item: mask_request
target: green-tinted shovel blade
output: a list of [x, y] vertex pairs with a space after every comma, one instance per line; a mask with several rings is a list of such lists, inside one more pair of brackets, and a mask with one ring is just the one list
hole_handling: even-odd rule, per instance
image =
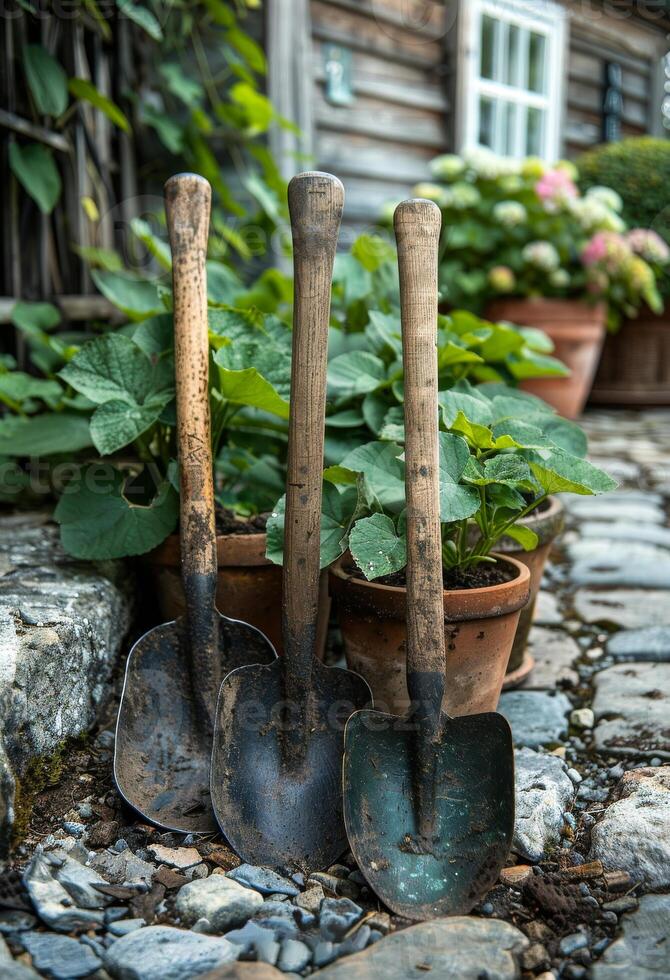
[[496, 881], [510, 849], [514, 822], [514, 762], [510, 726], [500, 714], [491, 713], [452, 719], [441, 716], [440, 737], [436, 743], [435, 824], [430, 851], [419, 840], [412, 785], [414, 735], [403, 718], [363, 709], [350, 717], [345, 730], [344, 783], [344, 814], [349, 843], [363, 874], [379, 897], [396, 913], [412, 919], [467, 913]]

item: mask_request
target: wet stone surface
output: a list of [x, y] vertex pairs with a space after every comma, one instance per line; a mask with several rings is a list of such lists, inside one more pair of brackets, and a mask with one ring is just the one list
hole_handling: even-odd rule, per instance
[[500, 699], [498, 709], [507, 719], [511, 726], [514, 744], [533, 748], [560, 741], [567, 731], [567, 716], [571, 709], [571, 704], [565, 694], [523, 690], [503, 693]]

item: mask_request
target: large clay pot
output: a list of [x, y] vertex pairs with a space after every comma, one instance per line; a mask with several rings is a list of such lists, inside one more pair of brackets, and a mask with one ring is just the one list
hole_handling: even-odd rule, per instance
[[591, 403], [642, 407], [670, 405], [670, 308], [659, 316], [648, 309], [643, 309], [636, 319], [624, 321], [617, 333], [607, 335], [590, 397]]
[[564, 508], [558, 497], [550, 497], [546, 508], [523, 519], [521, 523], [535, 532], [538, 536], [538, 544], [536, 548], [527, 552], [520, 549], [519, 544], [511, 538], [505, 536], [496, 543], [496, 550], [525, 564], [530, 572], [530, 595], [528, 603], [521, 611], [512, 649], [503, 684], [504, 689], [518, 686], [530, 673], [534, 665], [533, 659], [526, 649], [527, 642], [533, 619], [535, 604], [540, 587], [545, 564], [554, 541], [561, 532], [564, 524]]
[[[521, 608], [529, 601], [530, 572], [524, 564], [507, 556], [499, 556], [500, 561], [512, 566], [515, 576], [508, 582], [483, 588], [444, 591], [444, 602], [446, 654], [446, 680], [443, 708], [452, 717], [496, 710]], [[376, 708], [402, 714], [410, 703], [406, 683], [406, 589], [365, 581], [350, 572], [351, 559], [341, 558], [330, 569], [330, 591], [336, 602], [337, 616], [342, 633], [348, 667], [366, 678], [372, 690]]]
[[[280, 655], [283, 651], [281, 630], [282, 618], [282, 568], [272, 563], [265, 557], [266, 536], [263, 532], [258, 534], [217, 535], [218, 578], [217, 589], [217, 607], [223, 615], [246, 622], [256, 627], [265, 634]], [[147, 555], [145, 560], [156, 594], [161, 617], [166, 621], [183, 614], [185, 607], [180, 575], [180, 552], [178, 535], [171, 535], [163, 544]], [[317, 641], [317, 653], [322, 659], [326, 641], [330, 604], [327, 575], [325, 570], [320, 579], [320, 599]]]
[[506, 320], [519, 325], [541, 328], [554, 342], [554, 356], [565, 363], [571, 372], [569, 377], [533, 379], [521, 382], [521, 388], [543, 399], [551, 405], [564, 417], [574, 419], [581, 415], [589, 394], [598, 364], [606, 332], [606, 310], [602, 304], [593, 306], [574, 300], [536, 299], [502, 299], [492, 302], [487, 308], [488, 319], [495, 321]]

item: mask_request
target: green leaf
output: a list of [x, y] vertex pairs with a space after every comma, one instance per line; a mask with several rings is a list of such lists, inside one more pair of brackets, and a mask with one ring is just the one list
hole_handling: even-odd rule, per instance
[[176, 62], [169, 62], [161, 65], [159, 70], [166, 82], [168, 90], [177, 98], [189, 107], [197, 106], [202, 100], [204, 96], [204, 90], [201, 84], [191, 76], [186, 74], [180, 65]]
[[131, 130], [129, 122], [122, 110], [111, 100], [97, 89], [94, 84], [86, 79], [78, 78], [71, 78], [68, 86], [72, 95], [81, 100], [87, 101], [106, 116], [112, 123], [125, 132], [129, 134]]
[[270, 187], [255, 173], [252, 173], [243, 180], [244, 186], [254, 198], [260, 206], [265, 214], [269, 217], [274, 224], [280, 224], [282, 220], [281, 208], [278, 197]]
[[137, 4], [133, 4], [131, 0], [116, 0], [118, 9], [143, 30], [155, 41], [161, 41], [163, 38], [163, 33], [160, 25], [154, 14], [148, 9]]
[[128, 445], [150, 428], [159, 418], [163, 409], [172, 399], [172, 393], [164, 392], [153, 396], [141, 405], [131, 404], [123, 400], [108, 401], [98, 406], [91, 419], [90, 426], [91, 437], [96, 448], [102, 456], [111, 454]]
[[65, 381], [96, 404], [100, 405], [112, 401], [121, 401], [134, 406], [142, 404], [148, 396], [158, 390], [171, 390], [171, 383], [165, 380], [162, 367], [153, 364], [138, 346], [128, 337], [113, 333], [98, 337], [86, 344], [59, 373]]
[[34, 457], [61, 454], [72, 454], [91, 445], [88, 417], [81, 415], [62, 412], [28, 417], [8, 416], [0, 420], [0, 454], [13, 457]]
[[505, 536], [509, 537], [518, 542], [525, 551], [532, 551], [537, 547], [539, 540], [538, 535], [533, 530], [526, 526], [519, 523], [507, 528], [505, 532]]
[[81, 470], [79, 477], [68, 484], [53, 514], [61, 527], [61, 539], [64, 549], [74, 557], [89, 560], [103, 560], [143, 554], [158, 546], [176, 527], [178, 512], [178, 496], [167, 480], [161, 483], [153, 500], [147, 506], [134, 503], [124, 495], [124, 490], [129, 493], [128, 485], [122, 474], [108, 466], [102, 472], [108, 478], [103, 482], [99, 464]]
[[385, 509], [399, 512], [405, 505], [405, 463], [399, 458], [403, 451], [401, 447], [391, 442], [372, 442], [356, 448], [345, 455], [341, 462], [341, 466], [359, 473], [363, 473], [371, 490]]
[[224, 34], [225, 39], [242, 57], [253, 71], [259, 74], [264, 74], [266, 71], [266, 61], [264, 53], [261, 47], [247, 34], [236, 28], [232, 28]]
[[67, 77], [65, 72], [60, 64], [41, 44], [28, 44], [23, 51], [23, 63], [29, 87], [37, 109], [40, 114], [51, 116], [59, 116], [65, 111], [68, 102]]
[[386, 314], [373, 310], [369, 310], [369, 322], [365, 328], [365, 334], [369, 342], [370, 347], [374, 354], [381, 355], [390, 353], [395, 358], [401, 357], [402, 347], [400, 320], [398, 314]]
[[128, 276], [102, 270], [92, 270], [91, 276], [96, 286], [106, 298], [132, 320], [141, 320], [164, 312], [164, 307], [160, 300], [156, 285], [145, 280], [132, 278]]
[[483, 476], [470, 481], [478, 485], [485, 486], [491, 484], [503, 484], [516, 489], [532, 483], [531, 472], [526, 460], [516, 454], [502, 454], [486, 460], [483, 465]]
[[22, 145], [12, 141], [9, 146], [9, 162], [12, 171], [25, 190], [45, 215], [52, 211], [60, 197], [62, 186], [60, 176], [50, 149], [40, 144], [34, 143]]
[[445, 427], [451, 428], [459, 413], [463, 414], [468, 421], [480, 425], [488, 425], [492, 420], [492, 411], [490, 403], [484, 399], [459, 390], [453, 389], [439, 392], [438, 401], [441, 408]]
[[461, 437], [452, 433], [439, 432], [440, 508], [441, 520], [446, 523], [467, 519], [477, 512], [480, 506], [479, 492], [474, 488], [460, 485], [459, 482], [471, 457], [467, 442]]
[[370, 429], [375, 435], [379, 434], [389, 407], [387, 400], [383, 396], [370, 393], [363, 400], [361, 408], [366, 423]]
[[174, 346], [173, 315], [166, 313], [141, 321], [132, 334], [132, 342], [150, 358], [162, 355], [173, 350]]
[[250, 136], [266, 132], [275, 115], [273, 106], [269, 99], [248, 83], [240, 81], [232, 86], [229, 93], [230, 97], [234, 103], [244, 110], [246, 117], [246, 126]]
[[567, 377], [570, 373], [569, 369], [559, 360], [553, 357], [538, 353], [534, 353], [527, 348], [519, 355], [510, 356], [506, 361], [506, 365], [512, 376], [518, 380], [546, 377]]
[[347, 307], [357, 300], [366, 298], [372, 292], [372, 278], [370, 273], [353, 255], [340, 253], [336, 255], [334, 264], [333, 283], [343, 286], [344, 294], [344, 302]]
[[438, 370], [443, 370], [457, 364], [466, 363], [483, 363], [483, 358], [473, 351], [451, 341], [449, 341], [438, 348]]
[[587, 436], [577, 423], [553, 415], [547, 417], [547, 421], [542, 423], [542, 430], [545, 436], [549, 439], [559, 448], [575, 456], [584, 458], [588, 450], [588, 443]]
[[[348, 487], [341, 491], [332, 483], [326, 482], [323, 486], [322, 509], [320, 532], [320, 568], [326, 568], [346, 551], [346, 535], [355, 507], [357, 496], [356, 487]], [[283, 564], [284, 527], [286, 498], [284, 494], [276, 504], [266, 526], [267, 540], [266, 557], [275, 564]]]
[[439, 440], [440, 480], [454, 483], [458, 483], [463, 474], [471, 454], [464, 438], [452, 433], [439, 432]]
[[155, 236], [148, 223], [139, 217], [134, 217], [130, 223], [131, 231], [147, 248], [151, 255], [153, 255], [161, 266], [168, 271], [172, 268], [171, 250], [168, 244]]
[[39, 399], [53, 407], [62, 399], [63, 389], [58, 382], [34, 377], [24, 372], [15, 371], [0, 374], [0, 400], [4, 398], [20, 404], [32, 399]]
[[[288, 418], [289, 409], [288, 398], [290, 382], [290, 353], [287, 348], [276, 343], [263, 331], [259, 331], [260, 337], [249, 337], [249, 326], [246, 322], [246, 333], [232, 343], [227, 343], [215, 352], [214, 359], [219, 368], [218, 389], [223, 397], [234, 404], [251, 406], [268, 411], [281, 418]], [[244, 316], [239, 318], [244, 324]]]
[[386, 514], [375, 514], [369, 517], [363, 518], [355, 523], [349, 535], [349, 548], [356, 563], [367, 579], [372, 580], [400, 570], [407, 564], [406, 538], [398, 535], [393, 521]]
[[236, 298], [243, 289], [243, 284], [235, 272], [229, 267], [220, 262], [214, 260], [206, 262], [208, 300], [212, 303], [234, 304]]
[[325, 422], [326, 426], [338, 428], [349, 428], [361, 426], [364, 422], [363, 416], [359, 410], [355, 408], [351, 408], [337, 412], [326, 417]]
[[466, 417], [462, 411], [459, 411], [450, 427], [453, 431], [461, 434], [465, 437], [469, 444], [478, 449], [489, 449], [494, 446], [494, 442], [491, 430], [486, 426], [475, 423], [471, 423]]
[[394, 263], [396, 259], [396, 251], [390, 242], [378, 235], [361, 234], [354, 242], [351, 248], [351, 255], [366, 269], [371, 272], [375, 272], [386, 263]]
[[280, 418], [289, 419], [289, 404], [287, 400], [281, 397], [271, 383], [254, 368], [250, 368], [242, 370], [230, 370], [220, 367], [218, 387], [223, 397], [234, 404], [252, 406], [269, 412]]
[[175, 119], [146, 102], [141, 102], [141, 118], [144, 123], [152, 127], [165, 147], [174, 155], [180, 154], [184, 147], [185, 131], [181, 124]]
[[336, 357], [328, 364], [328, 386], [333, 395], [340, 398], [346, 398], [375, 391], [386, 381], [386, 369], [382, 360], [369, 352], [354, 350]]
[[570, 492], [583, 495], [598, 494], [616, 489], [617, 483], [603, 471], [581, 458], [570, 454], [560, 449], [553, 449], [536, 452], [524, 451], [532, 472], [545, 493]]
[[404, 410], [402, 406], [392, 406], [387, 412], [382, 426], [379, 432], [379, 436], [381, 440], [388, 440], [400, 443], [403, 443], [405, 438], [404, 415]]
[[19, 301], [13, 307], [11, 313], [12, 323], [19, 329], [28, 334], [39, 333], [52, 329], [60, 323], [61, 317], [59, 310], [51, 303], [27, 302]]
[[90, 246], [82, 246], [74, 244], [72, 250], [88, 264], [93, 267], [99, 267], [108, 271], [117, 272], [123, 270], [123, 263], [121, 257], [118, 252], [112, 249]]

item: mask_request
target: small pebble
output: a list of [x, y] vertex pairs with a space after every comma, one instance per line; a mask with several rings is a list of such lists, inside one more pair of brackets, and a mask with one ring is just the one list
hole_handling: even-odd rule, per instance
[[662, 760], [658, 757], [653, 757], [650, 762], [651, 766], [654, 767], [659, 767], [663, 765], [663, 764]]
[[595, 723], [595, 719], [594, 712], [589, 708], [579, 708], [572, 711], [570, 715], [570, 723], [581, 730], [592, 729]]
[[340, 949], [333, 942], [325, 940], [321, 940], [316, 946], [313, 953], [313, 965], [319, 968], [323, 967], [334, 961], [337, 957]]
[[493, 903], [487, 902], [482, 904], [480, 908], [481, 914], [485, 916], [492, 916], [494, 913], [494, 908]]
[[89, 802], [85, 802], [77, 805], [76, 807], [77, 811], [82, 818], [87, 819], [91, 819], [93, 816], [93, 810]]
[[109, 924], [109, 932], [116, 936], [124, 936], [145, 926], [147, 922], [142, 918], [131, 918], [118, 920]]
[[571, 934], [562, 938], [559, 944], [559, 950], [562, 955], [568, 956], [580, 949], [585, 948], [588, 944], [588, 938], [585, 933], [580, 932]]
[[126, 840], [120, 837], [115, 843], [111, 845], [110, 849], [116, 853], [121, 853], [126, 850], [129, 850], [129, 846]]
[[603, 911], [601, 914], [601, 921], [615, 925], [616, 925], [618, 921], [618, 917], [616, 913], [612, 911]]
[[70, 821], [65, 821], [63, 824], [63, 829], [70, 835], [76, 837], [80, 837], [84, 832], [86, 828], [84, 824]]
[[578, 784], [582, 781], [582, 777], [577, 770], [573, 768], [569, 768], [567, 771], [567, 774], [574, 784]]
[[576, 827], [576, 820], [573, 814], [569, 812], [565, 812], [563, 815], [563, 819], [566, 824], [574, 830]]
[[298, 973], [307, 967], [312, 959], [312, 952], [306, 944], [296, 939], [286, 939], [282, 942], [277, 964], [279, 969], [284, 972], [294, 972]]
[[214, 931], [209, 920], [204, 917], [200, 917], [191, 928], [192, 931], [203, 934], [212, 934]]

